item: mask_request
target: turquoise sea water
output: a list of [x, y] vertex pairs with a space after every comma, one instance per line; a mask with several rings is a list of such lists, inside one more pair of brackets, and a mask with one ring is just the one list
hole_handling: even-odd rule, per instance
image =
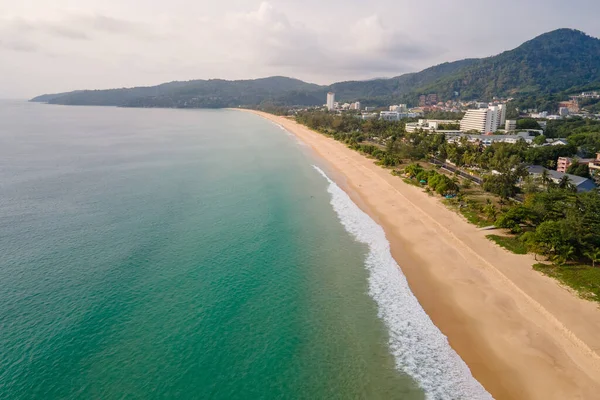
[[[176, 398], [223, 399], [400, 399], [485, 397], [483, 392], [426, 316], [415, 323], [402, 307], [418, 308], [393, 260], [386, 258], [385, 238], [325, 175], [312, 166], [319, 163], [292, 137], [277, 126], [254, 115], [234, 111], [160, 110], [52, 106], [4, 101], [0, 108], [0, 397], [10, 399], [153, 399]], [[393, 299], [398, 294], [404, 306], [397, 308]]]

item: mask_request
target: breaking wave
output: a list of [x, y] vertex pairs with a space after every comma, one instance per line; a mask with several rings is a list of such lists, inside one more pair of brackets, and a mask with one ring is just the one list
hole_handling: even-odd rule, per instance
[[297, 136], [288, 131], [284, 126], [274, 121], [272, 121], [270, 120], [271, 123], [278, 127], [286, 133], [286, 135], [294, 139], [297, 144], [303, 147], [308, 147], [308, 145], [297, 137]]
[[395, 359], [397, 368], [411, 376], [424, 391], [428, 399], [492, 399], [492, 397], [472, 375], [467, 365], [450, 346], [447, 339], [433, 323], [411, 291], [405, 277], [391, 254], [389, 243], [382, 228], [357, 206], [342, 189], [337, 186], [318, 166], [313, 167], [329, 182], [328, 191], [331, 195], [331, 203], [345, 229], [358, 241], [368, 245], [369, 251], [365, 264], [369, 274], [369, 294], [378, 304], [378, 315], [384, 322], [389, 332], [389, 348]]

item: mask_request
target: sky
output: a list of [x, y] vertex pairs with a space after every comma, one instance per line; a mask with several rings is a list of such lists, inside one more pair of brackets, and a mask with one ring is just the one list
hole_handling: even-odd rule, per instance
[[278, 75], [288, 76], [319, 84], [394, 76], [417, 71], [444, 62], [473, 57], [486, 57], [511, 49], [540, 34], [559, 28], [574, 28], [600, 38], [600, 0], [507, 0], [492, 2], [457, 0], [429, 0], [425, 2], [398, 0], [226, 0], [0, 0], [0, 98], [26, 98], [41, 94], [83, 89], [100, 89], [152, 85], [175, 80], [222, 78], [227, 79], [247, 79]]

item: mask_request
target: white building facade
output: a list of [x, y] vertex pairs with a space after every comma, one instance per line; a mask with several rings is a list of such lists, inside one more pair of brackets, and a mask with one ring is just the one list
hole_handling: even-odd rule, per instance
[[361, 108], [361, 103], [359, 101], [355, 101], [357, 102], [351, 103], [350, 108], [352, 110], [360, 110]]
[[505, 125], [506, 119], [506, 105], [502, 104], [498, 105], [490, 106], [487, 108], [483, 108], [468, 110], [461, 121], [460, 126], [461, 131], [465, 132], [473, 130], [483, 133], [496, 132], [500, 126]]
[[405, 104], [400, 104], [398, 105], [393, 105], [389, 106], [389, 111], [402, 112], [407, 112], [408, 110], [407, 105]]
[[408, 118], [413, 118], [417, 116], [417, 114], [408, 112], [392, 111], [381, 111], [380, 114], [380, 119], [388, 121], [400, 121], [401, 119]]
[[505, 130], [507, 131], [511, 131], [516, 130], [517, 126], [517, 121], [515, 120], [506, 120], [505, 125]]
[[496, 131], [492, 129], [492, 111], [488, 108], [481, 108], [477, 109], [467, 110], [467, 111], [460, 124], [460, 130], [464, 132], [473, 131], [481, 132], [486, 133]]

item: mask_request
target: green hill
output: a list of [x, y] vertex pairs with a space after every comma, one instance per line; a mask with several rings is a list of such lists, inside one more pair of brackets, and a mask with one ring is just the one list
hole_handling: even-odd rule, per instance
[[436, 93], [443, 100], [459, 97], [463, 99], [476, 99], [487, 100], [495, 96], [512, 96], [538, 102], [540, 96], [553, 101], [569, 92], [592, 88], [600, 88], [600, 40], [573, 29], [560, 29], [539, 36], [516, 48], [491, 57], [480, 59], [467, 59], [438, 65], [419, 72], [406, 74], [388, 79], [377, 79], [366, 81], [351, 81], [335, 83], [329, 86], [321, 86], [286, 77], [272, 77], [260, 79], [231, 81], [218, 79], [166, 83], [158, 86], [103, 90], [88, 90], [35, 97], [32, 101], [71, 105], [103, 105], [141, 107], [213, 108], [224, 107], [274, 105], [320, 105], [324, 103], [326, 91], [334, 91], [339, 101], [352, 101], [359, 100], [365, 104], [384, 105], [396, 102], [407, 102], [414, 105], [420, 94]]
[[489, 99], [495, 96], [520, 96], [532, 94], [550, 94], [588, 86], [600, 87], [600, 40], [589, 36], [580, 31], [568, 29], [560, 29], [539, 36], [523, 44], [517, 48], [492, 57], [481, 59], [473, 64], [418, 88], [422, 92], [436, 93], [443, 98], [449, 98], [457, 91], [462, 99]]
[[445, 63], [431, 67], [417, 73], [410, 73], [388, 79], [378, 79], [367, 81], [351, 81], [334, 83], [328, 89], [336, 93], [336, 98], [342, 101], [362, 100], [364, 102], [386, 103], [395, 99], [402, 98], [416, 89], [421, 86], [426, 85], [440, 78], [453, 73], [476, 62], [478, 59], [467, 59], [458, 61]]
[[231, 107], [241, 105], [258, 105], [271, 102], [292, 105], [322, 105], [328, 88], [294, 79], [285, 77], [270, 77], [260, 79], [231, 81], [218, 79], [177, 82], [172, 82], [150, 87], [142, 87], [102, 90], [86, 90], [54, 95], [43, 95], [30, 100], [37, 102], [47, 102], [51, 104], [76, 105], [90, 105], [140, 107], [208, 108]]

